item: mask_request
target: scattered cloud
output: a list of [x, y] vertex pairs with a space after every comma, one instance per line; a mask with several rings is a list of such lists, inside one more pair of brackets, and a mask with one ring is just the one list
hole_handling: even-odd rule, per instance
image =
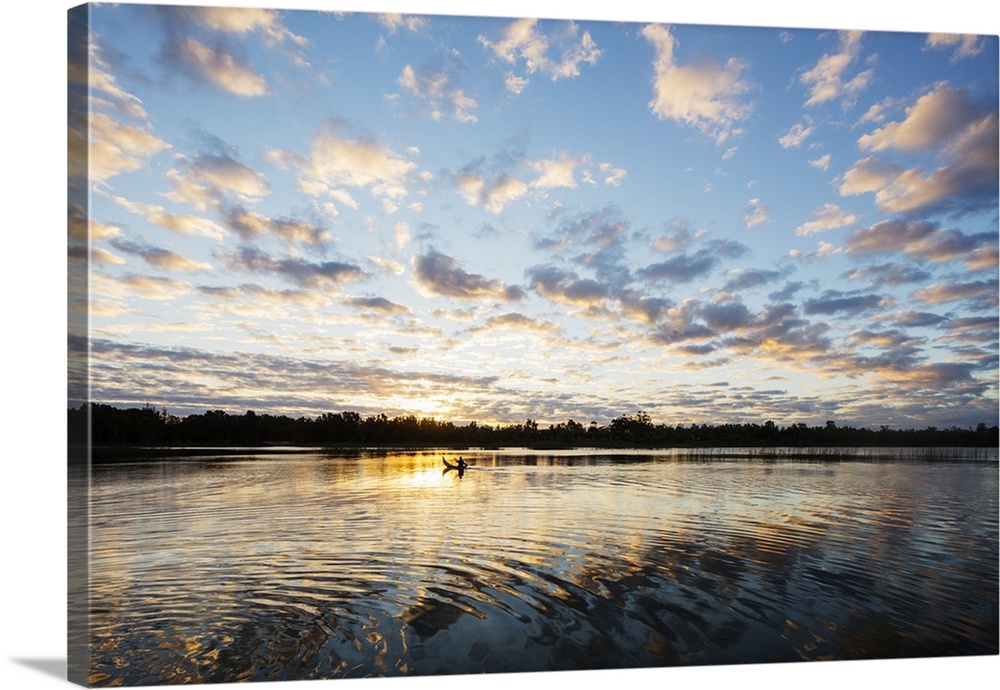
[[720, 144], [742, 132], [736, 125], [750, 115], [753, 106], [740, 100], [749, 89], [751, 84], [742, 76], [748, 66], [742, 59], [732, 58], [721, 64], [708, 60], [680, 66], [675, 57], [676, 41], [667, 26], [650, 24], [642, 28], [641, 33], [655, 48], [653, 88], [655, 97], [649, 102], [649, 109], [660, 119], [670, 119], [683, 125], [695, 127]]
[[638, 275], [644, 279], [651, 281], [668, 280], [673, 282], [686, 283], [706, 275], [712, 270], [725, 258], [738, 258], [746, 252], [746, 247], [736, 242], [718, 240], [692, 254], [680, 254], [665, 261], [652, 264], [638, 271]]
[[935, 283], [925, 288], [915, 291], [912, 296], [916, 299], [927, 304], [938, 304], [959, 301], [973, 301], [982, 305], [986, 308], [996, 308], [998, 296], [996, 281], [983, 280], [979, 281], [948, 283]]
[[88, 161], [90, 178], [92, 182], [102, 183], [119, 174], [140, 170], [153, 155], [171, 148], [170, 144], [141, 127], [122, 123], [103, 113], [92, 113], [89, 118], [89, 130], [90, 140]]
[[744, 225], [748, 229], [771, 220], [769, 209], [757, 198], [753, 198], [749, 200], [740, 219]]
[[847, 71], [860, 57], [863, 32], [857, 31], [843, 31], [839, 33], [840, 43], [840, 52], [832, 54], [824, 54], [815, 65], [800, 75], [800, 81], [809, 88], [809, 97], [806, 102], [805, 106], [813, 106], [832, 100], [850, 101], [869, 84], [875, 72], [871, 69], [856, 72], [851, 77]]
[[161, 302], [171, 301], [183, 296], [191, 291], [192, 287], [190, 283], [184, 280], [167, 277], [146, 275], [131, 273], [127, 273], [122, 276], [116, 277], [100, 274], [91, 274], [90, 286], [94, 294], [119, 299], [134, 296], [142, 299]]
[[739, 268], [729, 272], [729, 277], [722, 287], [722, 292], [740, 292], [776, 282], [787, 276], [787, 270], [770, 270], [750, 268]]
[[519, 312], [509, 312], [488, 317], [483, 325], [470, 328], [466, 332], [470, 333], [503, 329], [521, 330], [536, 333], [555, 333], [559, 331], [559, 327], [551, 322], [531, 317]]
[[815, 219], [798, 226], [794, 232], [799, 236], [807, 236], [818, 233], [850, 226], [855, 224], [858, 220], [857, 215], [845, 211], [833, 204], [825, 204], [814, 213]]
[[997, 238], [996, 233], [978, 233], [971, 236], [954, 228], [941, 228], [938, 224], [927, 221], [893, 221], [880, 222], [855, 232], [848, 239], [845, 245], [846, 253], [854, 256], [902, 252], [916, 260], [940, 263], [963, 260], [981, 268], [992, 268], [996, 265], [990, 258], [996, 254]]
[[982, 120], [985, 114], [982, 107], [971, 100], [967, 93], [962, 90], [941, 85], [936, 89], [920, 97], [913, 106], [906, 109], [905, 120], [890, 123], [858, 139], [858, 146], [862, 151], [877, 152], [892, 149], [906, 152], [923, 151], [946, 143], [966, 131], [970, 125]]
[[856, 315], [876, 309], [883, 305], [884, 298], [878, 294], [868, 293], [847, 293], [836, 290], [827, 290], [819, 297], [805, 300], [803, 304], [803, 311], [810, 315], [828, 315], [841, 314]]
[[805, 140], [811, 136], [813, 132], [813, 128], [808, 118], [803, 122], [797, 123], [790, 128], [779, 140], [779, 144], [784, 148], [799, 148]]
[[149, 245], [144, 242], [124, 239], [118, 239], [111, 242], [114, 248], [124, 253], [140, 257], [149, 265], [162, 270], [182, 272], [203, 272], [212, 270], [212, 264], [196, 261], [170, 250]]
[[531, 184], [532, 187], [543, 189], [562, 188], [573, 188], [577, 186], [575, 171], [585, 160], [579, 157], [571, 157], [564, 153], [555, 158], [532, 161], [527, 164], [532, 169], [540, 174]]
[[987, 110], [964, 91], [943, 86], [923, 96], [909, 109], [904, 121], [891, 123], [858, 139], [861, 150], [879, 153], [931, 153], [937, 157], [937, 167], [927, 171], [918, 167], [907, 167], [870, 156], [858, 161], [840, 178], [839, 191], [844, 195], [874, 193], [878, 209], [890, 213], [924, 214], [943, 213], [959, 215], [995, 207], [998, 178], [998, 118], [996, 109]]
[[83, 83], [87, 83], [90, 88], [90, 96], [92, 107], [104, 108], [110, 107], [122, 115], [143, 120], [147, 120], [147, 113], [140, 98], [120, 86], [112, 71], [111, 66], [104, 57], [104, 52], [99, 42], [92, 40], [88, 48], [89, 58], [86, 64], [76, 64], [71, 61], [69, 65], [69, 77]]
[[870, 265], [846, 272], [845, 277], [852, 280], [869, 280], [875, 286], [894, 286], [926, 282], [932, 276], [929, 272], [915, 266], [892, 263], [886, 264]]
[[497, 300], [507, 302], [517, 301], [525, 297], [522, 288], [507, 285], [498, 280], [488, 279], [481, 275], [469, 273], [462, 269], [457, 259], [431, 250], [430, 253], [413, 256], [413, 280], [416, 285], [425, 295], [449, 297], [466, 300]]
[[199, 216], [167, 212], [163, 206], [130, 201], [121, 196], [117, 196], [112, 199], [118, 204], [133, 213], [142, 216], [149, 222], [180, 235], [196, 235], [219, 241], [223, 240], [226, 235], [226, 230], [212, 220]]
[[358, 266], [350, 263], [334, 261], [311, 262], [301, 258], [274, 258], [251, 246], [242, 246], [234, 252], [220, 253], [219, 256], [231, 271], [255, 273], [275, 277], [307, 288], [320, 289], [335, 287], [345, 282], [360, 280], [364, 275]]
[[464, 69], [456, 51], [449, 51], [429, 63], [416, 68], [409, 64], [405, 65], [397, 83], [419, 103], [423, 106], [433, 120], [453, 119], [460, 123], [476, 123], [477, 118], [474, 112], [478, 106], [477, 101], [466, 93], [460, 85], [461, 73]]
[[240, 61], [220, 45], [212, 46], [206, 45], [192, 37], [169, 43], [164, 53], [169, 61], [195, 80], [214, 86], [234, 95], [244, 97], [255, 97], [267, 95], [269, 91], [266, 79], [246, 64]]
[[[539, 19], [523, 18], [514, 21], [506, 27], [498, 39], [492, 40], [483, 34], [478, 37], [479, 42], [497, 58], [511, 65], [523, 64], [525, 72], [530, 75], [539, 74], [554, 80], [579, 77], [582, 64], [595, 64], [602, 53], [586, 30], [580, 35], [578, 26], [573, 22], [560, 22], [554, 31], [547, 34], [542, 31]], [[509, 74], [505, 82], [510, 93], [520, 93], [527, 84], [528, 79]], [[553, 58], [550, 53], [558, 53]]]
[[404, 305], [393, 302], [383, 297], [352, 297], [343, 300], [343, 304], [358, 309], [381, 314], [389, 314], [393, 315], [410, 313], [411, 309]]
[[809, 165], [814, 168], [823, 171], [828, 170], [831, 162], [831, 154], [826, 154], [809, 161]]
[[200, 155], [191, 159], [182, 159], [180, 167], [169, 170], [165, 175], [174, 189], [165, 196], [173, 201], [190, 204], [199, 211], [219, 207], [225, 199], [233, 199], [242, 203], [255, 203], [270, 193], [270, 186], [263, 174], [254, 170], [226, 155]]
[[609, 288], [593, 279], [581, 278], [574, 272], [561, 269], [554, 266], [542, 266], [530, 269], [526, 272], [532, 287], [542, 295], [555, 302], [578, 307], [603, 307], [606, 301], [611, 295]]
[[280, 13], [274, 9], [226, 7], [171, 7], [163, 10], [180, 16], [213, 30], [225, 33], [244, 35], [254, 32], [262, 32], [271, 44], [287, 41], [300, 47], [308, 44], [308, 40], [293, 33], [282, 23]]
[[425, 29], [429, 27], [430, 23], [429, 18], [416, 15], [406, 15], [399, 13], [379, 13], [378, 18], [379, 22], [392, 34], [397, 33], [401, 28], [413, 32], [417, 32]]
[[384, 204], [406, 197], [409, 177], [417, 171], [417, 165], [385, 145], [368, 138], [354, 137], [344, 133], [341, 125], [330, 122], [319, 136], [313, 139], [310, 153], [306, 155], [286, 150], [268, 151], [267, 158], [276, 164], [299, 171], [299, 190], [314, 196], [328, 196], [338, 201], [343, 201], [346, 188], [365, 189]]
[[627, 174], [627, 169], [616, 167], [609, 163], [605, 162], [599, 164], [599, 170], [604, 176], [604, 181], [607, 185], [614, 186], [620, 186]]
[[288, 242], [317, 246], [322, 246], [331, 240], [331, 235], [327, 229], [302, 220], [290, 219], [274, 219], [260, 213], [249, 211], [241, 207], [234, 207], [226, 211], [224, 215], [226, 226], [237, 233], [243, 241], [248, 242], [256, 238], [268, 235], [278, 237]]
[[982, 36], [969, 34], [930, 33], [927, 37], [924, 48], [929, 50], [944, 49], [952, 49], [952, 63], [963, 59], [977, 56], [982, 52], [985, 46]]

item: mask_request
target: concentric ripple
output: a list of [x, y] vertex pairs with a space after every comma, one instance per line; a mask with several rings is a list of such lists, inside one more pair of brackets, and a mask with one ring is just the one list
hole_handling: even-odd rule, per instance
[[92, 683], [97, 686], [626, 667], [664, 665], [998, 653], [997, 463], [991, 462], [814, 462], [719, 458], [706, 462], [685, 460], [673, 454], [548, 454], [526, 452], [464, 452], [474, 465], [463, 474], [444, 470], [439, 453], [392, 453], [342, 457], [312, 454], [182, 460], [94, 467], [92, 519]]

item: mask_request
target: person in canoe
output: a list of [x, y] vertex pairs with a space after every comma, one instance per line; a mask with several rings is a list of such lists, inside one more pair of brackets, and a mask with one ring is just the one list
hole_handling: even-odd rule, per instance
[[468, 467], [468, 463], [460, 456], [458, 460], [455, 464], [448, 462], [448, 460], [442, 457], [442, 459], [447, 469], [455, 469], [459, 470], [460, 475]]

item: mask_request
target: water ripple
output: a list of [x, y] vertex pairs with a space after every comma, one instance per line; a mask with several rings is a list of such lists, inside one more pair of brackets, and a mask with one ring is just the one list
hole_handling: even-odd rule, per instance
[[141, 464], [97, 468], [93, 510], [92, 684], [208, 682], [512, 671], [988, 653], [997, 653], [997, 468], [996, 464], [689, 462], [634, 456], [624, 465], [613, 458], [471, 453], [475, 465], [462, 476], [442, 472], [436, 453], [345, 458], [314, 456]]

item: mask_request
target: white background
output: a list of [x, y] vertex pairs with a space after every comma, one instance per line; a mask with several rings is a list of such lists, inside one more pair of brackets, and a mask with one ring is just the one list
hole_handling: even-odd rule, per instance
[[[0, 254], [3, 385], [0, 425], [5, 473], [1, 477], [3, 515], [2, 572], [0, 686], [20, 690], [65, 687], [66, 630], [66, 473], [65, 469], [66, 233], [65, 155], [66, 133], [66, 11], [75, 3], [53, 0], [24, 0], [6, 4], [0, 46], [2, 57], [0, 152], [2, 166], [0, 233], [4, 240]], [[952, 0], [936, 3], [892, 3], [869, 0], [837, 0], [826, 6], [803, 2], [698, 0], [679, 4], [633, 0], [557, 2], [553, 0], [481, 0], [472, 4], [443, 0], [293, 1], [219, 0], [214, 4], [444, 14], [474, 13], [495, 16], [530, 16], [591, 19], [998, 34], [997, 8], [981, 0]], [[1000, 656], [957, 659], [845, 662], [501, 676], [266, 683], [267, 690], [318, 688], [400, 688], [406, 690], [449, 690], [474, 684], [477, 690], [495, 690], [515, 683], [526, 690], [563, 685], [653, 687], [756, 687], [865, 688], [938, 688], [992, 685], [1000, 674]]]

